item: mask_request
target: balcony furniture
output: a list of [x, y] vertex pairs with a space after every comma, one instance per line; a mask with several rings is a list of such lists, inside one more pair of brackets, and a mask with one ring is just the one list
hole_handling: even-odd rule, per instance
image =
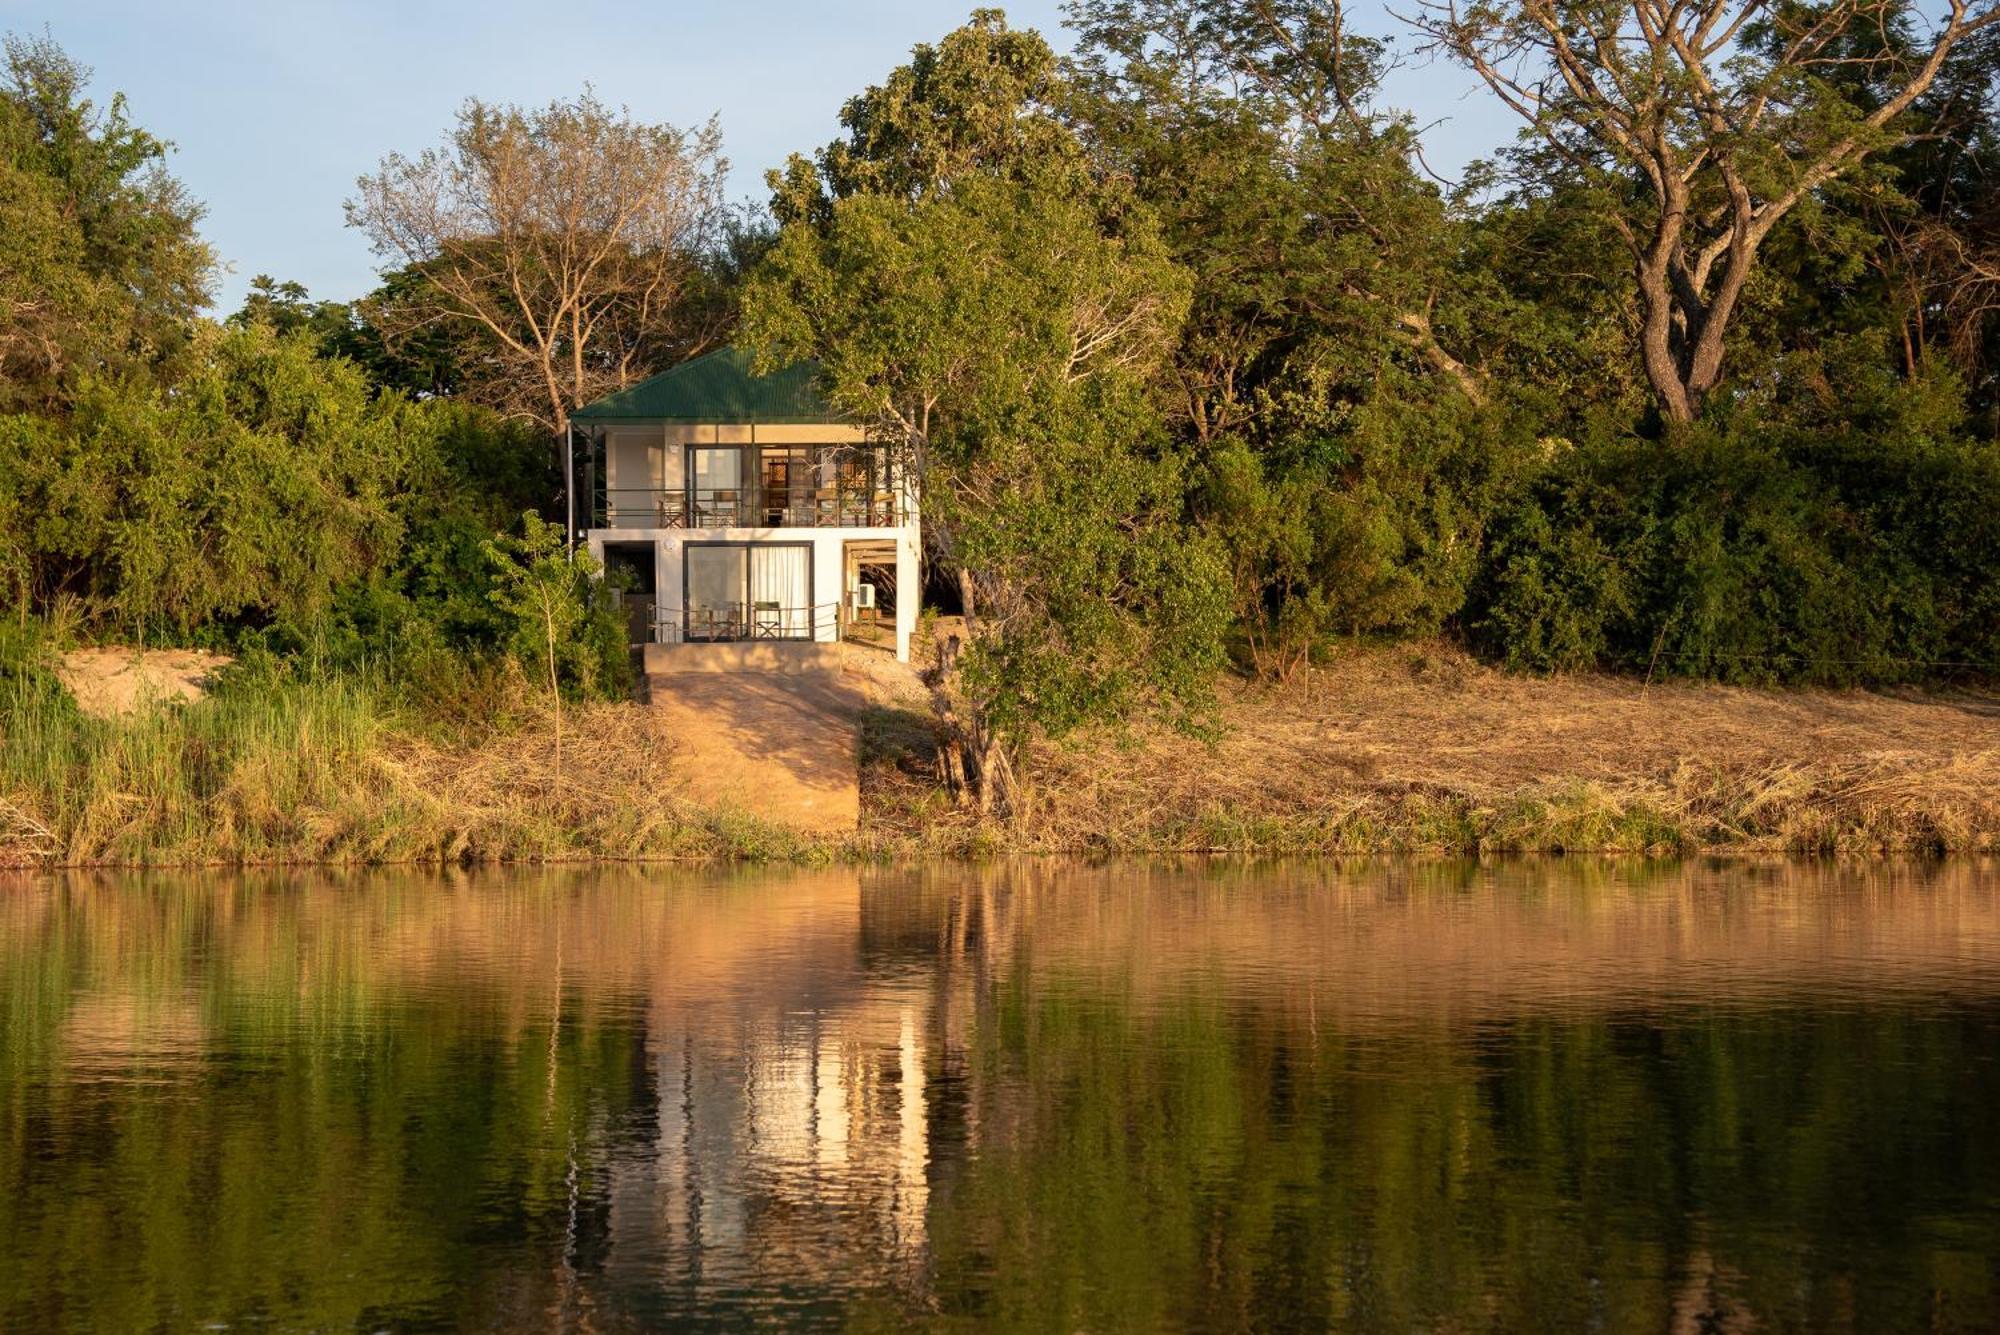
[[743, 638], [741, 609], [739, 604], [731, 604], [724, 607], [699, 607], [688, 610], [687, 638], [691, 640], [725, 641]]

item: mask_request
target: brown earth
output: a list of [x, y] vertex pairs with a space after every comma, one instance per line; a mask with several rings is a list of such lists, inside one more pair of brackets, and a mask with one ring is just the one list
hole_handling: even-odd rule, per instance
[[[1678, 847], [1932, 847], [2000, 849], [2000, 696], [1989, 690], [1776, 690], [1656, 683], [1593, 675], [1538, 678], [1503, 675], [1446, 646], [1355, 649], [1283, 686], [1224, 681], [1213, 743], [1156, 728], [1107, 731], [1033, 749], [1033, 804], [1015, 838], [1043, 848], [1270, 846], [1336, 850], [1377, 840], [1391, 848], [1460, 839], [1472, 828], [1492, 847], [1583, 847], [1599, 837], [1646, 846], [1642, 832], [1612, 828], [1634, 812], [1679, 832], [1666, 842]], [[902, 834], [937, 818], [922, 798], [927, 762], [909, 755], [865, 779], [871, 807]], [[1431, 837], [1412, 827], [1412, 811], [1429, 820], [1450, 806], [1453, 827]], [[1557, 817], [1571, 821], [1566, 837], [1552, 833]]]
[[72, 650], [62, 655], [56, 672], [83, 712], [99, 718], [126, 715], [153, 704], [201, 698], [215, 673], [232, 661], [229, 656], [201, 650], [177, 649], [146, 649], [110, 646]]
[[644, 686], [652, 725], [672, 743], [672, 765], [685, 797], [701, 806], [739, 811], [770, 824], [817, 836], [851, 834], [861, 819], [858, 759], [860, 717], [868, 707], [890, 701], [909, 703], [918, 687], [914, 673], [880, 648], [829, 645], [831, 668], [794, 672], [753, 671], [683, 671], [649, 675]]

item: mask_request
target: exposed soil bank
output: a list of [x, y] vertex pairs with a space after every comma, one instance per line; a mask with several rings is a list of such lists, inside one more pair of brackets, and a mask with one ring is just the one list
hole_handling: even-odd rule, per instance
[[[1042, 749], [1035, 765], [1037, 805], [999, 841], [1039, 849], [1208, 849], [1281, 852], [1704, 851], [1839, 853], [1973, 852], [2000, 849], [2000, 696], [1990, 692], [1769, 691], [1600, 677], [1521, 678], [1492, 671], [1453, 651], [1432, 646], [1361, 650], [1288, 686], [1228, 685], [1215, 744], [1159, 733]], [[953, 813], [934, 813], [916, 767], [906, 762], [894, 773], [864, 773], [864, 807], [882, 825], [929, 844], [982, 843], [993, 835]]]
[[1031, 807], [1012, 820], [984, 820], [953, 807], [934, 779], [929, 719], [915, 677], [885, 661], [856, 659], [846, 683], [862, 696], [860, 829], [848, 835], [805, 835], [762, 820], [757, 792], [717, 810], [657, 712], [638, 702], [566, 710], [560, 773], [549, 719], [470, 743], [413, 733], [351, 699], [301, 697], [261, 706], [252, 726], [221, 727], [202, 712], [243, 706], [218, 699], [0, 741], [34, 745], [41, 760], [0, 785], [0, 864], [48, 865], [539, 860], [652, 857], [817, 859], [1031, 852], [1465, 853], [1574, 851], [1894, 854], [2000, 852], [2000, 696], [1989, 692], [1773, 692], [1592, 677], [1525, 679], [1494, 673], [1447, 649], [1359, 650], [1286, 687], [1226, 683], [1215, 741], [1144, 730], [1037, 748]]

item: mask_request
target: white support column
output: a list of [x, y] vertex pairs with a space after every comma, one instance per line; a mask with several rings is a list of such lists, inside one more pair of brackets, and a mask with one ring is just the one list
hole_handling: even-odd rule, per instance
[[896, 582], [895, 646], [897, 661], [907, 663], [911, 656], [911, 642], [918, 623], [922, 593], [917, 531], [913, 525], [902, 530], [897, 543]]
[[563, 438], [564, 483], [566, 514], [564, 549], [566, 555], [574, 553], [578, 531], [577, 510], [575, 499], [575, 467], [574, 454], [575, 430], [574, 425], [566, 422]]

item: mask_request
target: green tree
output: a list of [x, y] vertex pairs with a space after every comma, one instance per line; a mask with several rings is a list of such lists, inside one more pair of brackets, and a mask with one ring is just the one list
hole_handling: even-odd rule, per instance
[[1069, 94], [1054, 53], [1038, 32], [1009, 29], [1000, 9], [974, 9], [967, 23], [937, 43], [915, 46], [909, 63], [845, 104], [839, 116], [845, 134], [810, 157], [793, 153], [784, 169], [767, 172], [774, 218], [782, 225], [827, 222], [835, 200], [868, 193], [916, 202], [947, 190], [954, 182], [976, 175], [1086, 185], [1085, 148], [1063, 123], [1061, 112]]
[[[565, 675], [585, 695], [601, 688], [607, 677], [620, 682], [622, 673], [604, 671], [608, 662], [622, 659], [622, 635], [603, 595], [597, 564], [587, 553], [567, 553], [563, 528], [527, 512], [522, 515], [520, 537], [501, 535], [487, 544], [487, 555], [497, 576], [490, 597], [510, 624], [512, 647], [524, 662], [535, 664], [545, 673], [554, 725], [554, 781], [560, 786], [562, 761], [562, 705]], [[613, 642], [606, 644], [606, 627], [612, 632]]]
[[256, 327], [233, 330], [198, 323], [171, 386], [95, 376], [81, 378], [69, 419], [22, 415], [0, 418], [0, 518], [8, 539], [0, 554], [17, 606], [44, 612], [60, 598], [77, 599], [88, 618], [132, 632], [189, 635], [224, 625], [312, 619], [327, 610], [338, 587], [384, 568], [401, 537], [393, 502], [423, 423], [400, 398], [377, 398], [353, 367], [317, 357], [309, 342]]
[[1471, 209], [1419, 174], [1414, 126], [1374, 105], [1388, 55], [1380, 43], [1349, 33], [1337, 2], [1294, 0], [1247, 6], [1215, 0], [1079, 0], [1069, 10], [1079, 32], [1072, 106], [1097, 155], [1114, 163], [1158, 214], [1172, 257], [1192, 275], [1192, 305], [1169, 375], [1165, 410], [1195, 463], [1197, 515], [1229, 553], [1234, 611], [1254, 668], [1287, 676], [1333, 631], [1434, 632], [1457, 611], [1477, 560], [1486, 514], [1513, 467], [1519, 394], [1494, 374], [1519, 359], [1515, 302], [1476, 266], [1465, 264]]
[[201, 211], [163, 167], [170, 146], [131, 123], [122, 95], [101, 109], [83, 94], [91, 73], [49, 40], [9, 36], [5, 43], [5, 74], [0, 86], [0, 410], [61, 410], [82, 375], [121, 374], [153, 368], [183, 344], [188, 321], [208, 300], [214, 257], [195, 232]]
[[1832, 185], [1855, 175], [1869, 158], [1921, 131], [1910, 113], [1945, 68], [1954, 49], [2000, 19], [2000, 8], [1950, 0], [1939, 22], [1927, 25], [1903, 0], [1835, 0], [1821, 5], [1782, 5], [1760, 0], [1709, 0], [1667, 7], [1652, 0], [1525, 0], [1514, 4], [1444, 1], [1423, 6], [1416, 21], [1434, 48], [1475, 71], [1502, 104], [1522, 119], [1543, 152], [1522, 158], [1585, 185], [1593, 212], [1616, 231], [1628, 256], [1638, 307], [1637, 354], [1664, 418], [1692, 422], [1722, 378], [1729, 333], [1773, 229]]
[[[950, 778], [985, 808], [1021, 800], [1016, 768], [1022, 742], [1152, 705], [1183, 721], [1205, 701], [1224, 617], [1219, 555], [1181, 522], [1186, 481], [1162, 431], [1152, 387], [1186, 309], [1186, 285], [1146, 211], [1113, 187], [1082, 189], [1081, 154], [1044, 105], [1046, 49], [985, 12], [848, 108], [849, 140], [819, 156], [839, 168], [812, 209], [784, 203], [805, 172], [774, 180], [787, 225], [744, 296], [746, 336], [772, 359], [817, 359], [834, 400], [892, 440], [923, 492], [927, 536], [938, 559], [959, 576], [968, 635], [962, 656], [948, 649], [937, 685]], [[1046, 161], [1006, 150], [1021, 141], [1067, 144]], [[952, 152], [905, 151], [920, 144], [951, 144]], [[980, 130], [997, 125], [1002, 142], [985, 143]], [[931, 101], [914, 95], [923, 88], [948, 90]]]

